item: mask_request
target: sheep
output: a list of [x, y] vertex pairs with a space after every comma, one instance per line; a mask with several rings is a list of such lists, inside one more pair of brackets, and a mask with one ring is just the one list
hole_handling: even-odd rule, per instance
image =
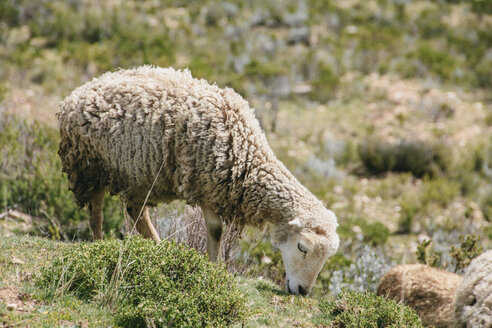
[[455, 316], [456, 328], [469, 327], [474, 327], [488, 328], [492, 327], [492, 249], [472, 260], [469, 266], [465, 269], [465, 273], [456, 291], [455, 308]]
[[395, 266], [381, 278], [376, 293], [398, 302], [402, 302], [415, 310], [419, 316], [423, 324], [429, 326], [434, 326], [437, 328], [448, 328], [454, 326], [454, 302], [455, 292], [461, 279], [460, 275], [421, 264], [410, 264]]
[[465, 328], [492, 328], [492, 249], [473, 259], [466, 269], [463, 277], [457, 274], [434, 268], [421, 264], [400, 265], [393, 268], [381, 278], [376, 293], [401, 302], [415, 309], [424, 324], [438, 327]]
[[102, 239], [102, 213], [103, 197], [106, 191], [121, 198], [138, 231], [144, 236], [159, 241], [159, 237], [149, 218], [148, 207], [178, 199], [185, 200], [188, 204], [201, 206], [208, 231], [207, 252], [212, 261], [217, 261], [222, 231], [222, 222], [229, 223], [233, 221], [241, 227], [248, 225], [260, 227], [266, 224], [271, 226], [271, 243], [281, 251], [286, 272], [286, 288], [289, 293], [308, 295], [326, 259], [336, 252], [339, 244], [337, 216], [302, 185], [274, 155], [248, 103], [230, 88], [222, 89], [203, 80], [193, 78], [189, 71], [145, 66], [132, 69], [106, 73], [79, 87], [61, 102], [57, 115], [61, 138], [59, 150], [63, 171], [67, 174], [70, 187], [80, 208], [88, 204], [90, 215], [90, 225], [94, 239]]

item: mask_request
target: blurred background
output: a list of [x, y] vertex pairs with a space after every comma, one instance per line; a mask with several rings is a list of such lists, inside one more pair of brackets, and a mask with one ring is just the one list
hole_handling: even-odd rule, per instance
[[[458, 249], [474, 252], [492, 247], [492, 1], [332, 0], [223, 1], [91, 0], [1, 0], [0, 7], [0, 214], [0, 229], [13, 234], [26, 233], [64, 240], [90, 240], [87, 211], [78, 209], [63, 174], [57, 153], [59, 138], [55, 115], [57, 104], [75, 88], [104, 72], [146, 64], [190, 69], [194, 76], [236, 89], [256, 110], [256, 114], [276, 155], [300, 181], [338, 215], [342, 242], [339, 252], [326, 263], [312, 295], [335, 295], [345, 286], [360, 291], [374, 291], [379, 277], [395, 264], [420, 261], [460, 273], [464, 259]], [[282, 285], [283, 267], [279, 253], [268, 243], [268, 231], [244, 230], [240, 240], [234, 227], [229, 227], [223, 246], [223, 256], [231, 272], [268, 278]], [[152, 217], [162, 236], [171, 236], [203, 252], [206, 246], [201, 211], [178, 202], [153, 210]], [[105, 231], [121, 237], [128, 229], [120, 201], [108, 196], [105, 201]]]

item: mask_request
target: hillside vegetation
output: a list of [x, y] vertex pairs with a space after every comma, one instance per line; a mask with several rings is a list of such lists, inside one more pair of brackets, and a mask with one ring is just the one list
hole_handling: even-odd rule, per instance
[[[67, 250], [90, 239], [87, 210], [78, 210], [63, 174], [57, 153], [59, 138], [54, 115], [58, 102], [78, 86], [104, 72], [146, 64], [190, 69], [193, 75], [235, 89], [251, 104], [275, 153], [295, 176], [337, 214], [342, 245], [338, 253], [328, 260], [308, 300], [283, 294], [284, 274], [280, 254], [272, 249], [266, 232], [246, 228], [240, 239], [231, 226], [223, 245], [226, 266], [244, 297], [245, 315], [238, 320], [248, 326], [317, 326], [346, 320], [326, 313], [334, 310], [334, 299], [357, 300], [366, 292], [374, 292], [379, 278], [394, 264], [422, 261], [460, 274], [466, 264], [467, 247], [473, 239], [473, 251], [492, 248], [492, 3], [487, 0], [402, 1], [398, 0], [342, 1], [319, 0], [243, 1], [183, 1], [7, 0], [0, 2], [0, 237], [4, 251], [0, 253], [0, 294], [4, 289], [7, 301], [0, 300], [0, 325], [31, 326], [36, 313], [44, 317], [39, 326], [67, 325], [110, 326], [116, 323], [104, 304], [70, 293], [58, 298], [49, 298], [42, 287], [32, 284], [39, 268]], [[153, 210], [152, 218], [161, 234], [202, 252], [206, 249], [201, 212], [177, 202]], [[104, 211], [106, 236], [120, 239], [130, 231], [119, 199], [106, 196]], [[10, 302], [19, 304], [15, 310], [6, 306]], [[465, 255], [456, 255], [461, 244]], [[156, 306], [149, 298], [147, 306]]]

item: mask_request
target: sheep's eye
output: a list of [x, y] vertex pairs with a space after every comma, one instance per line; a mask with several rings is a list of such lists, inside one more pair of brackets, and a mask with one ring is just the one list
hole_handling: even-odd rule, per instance
[[297, 244], [299, 251], [300, 251], [305, 254], [307, 254], [307, 249], [300, 243]]
[[474, 306], [477, 302], [476, 297], [472, 297], [474, 298], [470, 301], [472, 302], [469, 302], [470, 306]]

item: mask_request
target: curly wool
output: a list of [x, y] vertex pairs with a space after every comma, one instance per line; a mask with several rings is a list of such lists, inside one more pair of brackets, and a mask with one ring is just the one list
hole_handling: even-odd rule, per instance
[[446, 328], [452, 327], [454, 323], [454, 299], [456, 289], [461, 279], [459, 275], [420, 264], [412, 264], [408, 265], [400, 265], [393, 268], [381, 278], [377, 291], [377, 294], [394, 300], [398, 302], [402, 302], [415, 310], [422, 321], [424, 325]]
[[95, 192], [103, 189], [119, 195], [128, 203], [143, 205], [150, 189], [147, 206], [177, 199], [184, 199], [190, 204], [204, 205], [220, 215], [224, 221], [259, 226], [266, 222], [278, 223], [298, 217], [306, 227], [323, 229], [333, 234], [337, 225], [335, 216], [329, 220], [330, 226], [319, 227], [327, 221], [317, 221], [317, 214], [324, 210], [322, 203], [300, 184], [296, 179], [274, 155], [251, 109], [242, 97], [229, 88], [222, 89], [205, 81], [193, 78], [189, 72], [145, 66], [133, 69], [107, 73], [76, 89], [63, 101], [57, 114], [60, 124], [61, 142], [59, 151], [64, 171], [68, 175], [71, 187], [80, 206], [84, 206]]
[[456, 291], [455, 312], [456, 327], [478, 327], [487, 328], [492, 326], [492, 249], [475, 258], [466, 269], [463, 278]]

